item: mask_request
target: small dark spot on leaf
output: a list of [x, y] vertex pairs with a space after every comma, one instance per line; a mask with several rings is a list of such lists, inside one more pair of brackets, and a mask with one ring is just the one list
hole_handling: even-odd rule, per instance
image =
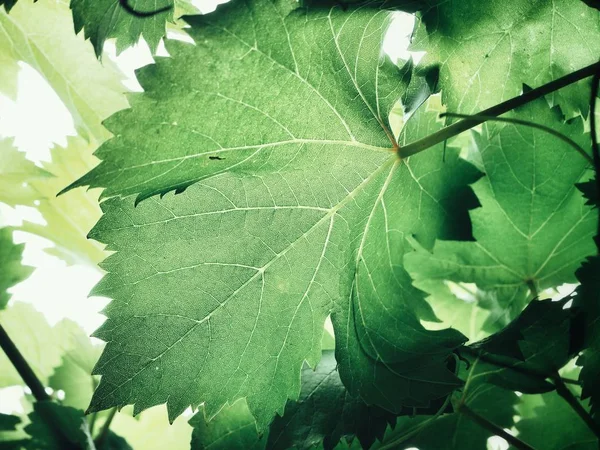
[[222, 160], [225, 159], [219, 156], [209, 156], [209, 159], [212, 160]]

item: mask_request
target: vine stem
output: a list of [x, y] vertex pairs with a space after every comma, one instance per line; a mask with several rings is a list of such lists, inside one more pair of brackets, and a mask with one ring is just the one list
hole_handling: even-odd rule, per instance
[[[594, 164], [597, 195], [600, 195], [600, 145], [598, 139], [598, 134], [596, 125], [595, 114], [599, 94], [600, 76], [600, 66], [595, 72], [592, 81], [592, 85], [590, 103], [590, 132], [592, 144], [592, 155]], [[600, 219], [598, 223], [597, 233], [595, 239], [597, 247], [600, 253]], [[600, 213], [600, 207], [599, 209], [599, 215]]]
[[521, 119], [497, 117], [493, 116], [473, 115], [446, 112], [439, 115], [440, 118], [447, 117], [452, 117], [466, 119], [502, 122], [531, 127], [548, 133], [560, 139], [564, 142], [568, 144], [584, 158], [589, 164], [593, 166], [594, 162], [592, 157], [585, 152], [585, 150], [574, 141], [567, 136], [549, 127], [533, 122]]
[[36, 401], [50, 401], [51, 397], [47, 394], [43, 385], [7, 333], [3, 326], [0, 323], [0, 346], [3, 350], [25, 383], [31, 391]]
[[583, 420], [591, 431], [600, 439], [600, 427], [587, 411], [583, 407], [581, 404], [569, 389], [559, 375], [555, 374], [552, 378], [558, 395], [562, 397], [571, 407], [576, 414]]
[[459, 412], [483, 428], [504, 439], [516, 449], [525, 450], [536, 450], [529, 445], [490, 421], [469, 408], [466, 404], [462, 403], [458, 409]]
[[107, 439], [111, 424], [117, 412], [117, 408], [115, 407], [110, 410], [109, 414], [100, 431], [97, 438], [95, 440], [95, 444], [98, 448], [102, 446], [103, 442]]
[[[592, 76], [600, 70], [600, 61], [567, 75], [498, 104], [481, 112], [476, 115], [485, 116], [498, 116], [543, 96], [586, 78]], [[484, 120], [478, 119], [464, 119], [460, 121], [445, 127], [438, 131], [426, 137], [409, 144], [398, 149], [398, 154], [402, 159], [418, 153], [472, 128], [484, 122]]]

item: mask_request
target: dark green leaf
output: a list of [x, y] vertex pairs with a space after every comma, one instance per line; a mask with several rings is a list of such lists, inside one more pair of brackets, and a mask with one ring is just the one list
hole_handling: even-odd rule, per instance
[[63, 406], [48, 401], [34, 402], [34, 411], [29, 414], [30, 423], [24, 429], [32, 438], [25, 443], [24, 448], [28, 450], [46, 450], [93, 449], [94, 445], [83, 412], [74, 408]]
[[238, 449], [263, 450], [267, 441], [267, 436], [259, 437], [256, 427], [256, 423], [243, 398], [230, 406], [226, 406], [211, 420], [207, 422], [202, 409], [188, 422], [194, 427], [191, 443], [191, 450], [202, 450], [206, 449], [219, 450], [234, 450]]
[[12, 237], [12, 230], [8, 228], [0, 228], [0, 310], [5, 308], [10, 298], [10, 294], [6, 291], [10, 288], [26, 279], [32, 273], [33, 268], [21, 265], [21, 261], [24, 244], [14, 244]]
[[284, 450], [289, 448], [308, 449], [323, 443], [325, 449], [332, 449], [343, 437], [352, 438], [356, 436], [364, 448], [369, 448], [377, 438], [382, 438], [388, 424], [392, 424], [396, 421], [393, 415], [379, 408], [366, 406], [360, 399], [351, 397], [340, 380], [333, 351], [325, 351], [320, 362], [314, 370], [306, 366], [302, 369], [302, 387], [298, 402], [290, 401], [286, 406], [283, 417], [277, 416], [270, 427], [267, 448]]
[[577, 309], [565, 308], [568, 298], [561, 301], [532, 301], [521, 314], [502, 331], [471, 346], [464, 351], [480, 366], [480, 376], [486, 377], [491, 382], [510, 389], [528, 393], [536, 393], [550, 391], [555, 387], [545, 379], [553, 376], [580, 350], [579, 343], [570, 340], [580, 326], [579, 321], [580, 314]]
[[[400, 418], [394, 429], [389, 431], [381, 444], [377, 443], [372, 449], [383, 447], [387, 449], [394, 448], [402, 449], [415, 447], [421, 450], [481, 450], [486, 448], [487, 439], [491, 436], [490, 432], [457, 411], [444, 414], [436, 418], [432, 416], [418, 416], [413, 418], [405, 417]], [[517, 397], [515, 393], [487, 383], [486, 377], [482, 375], [485, 369], [478, 364], [473, 364], [469, 370], [461, 369], [461, 376], [466, 379], [465, 392], [455, 394], [453, 403], [457, 404], [463, 401], [471, 410], [495, 424], [503, 428], [509, 428], [513, 425], [514, 407], [517, 401]], [[390, 445], [396, 442], [396, 446]]]
[[[484, 4], [476, 0], [446, 1], [430, 0], [432, 7], [422, 15], [423, 24], [417, 33], [415, 48], [428, 51], [421, 64], [440, 64], [440, 85], [445, 103], [450, 112], [472, 114], [520, 94], [524, 83], [533, 87], [540, 86], [585, 66], [597, 62], [600, 51], [600, 12], [576, 0], [512, 0], [509, 4], [500, 0], [489, 1]], [[576, 116], [582, 110], [586, 116], [589, 108], [589, 80], [558, 91], [550, 96], [551, 104], [559, 104], [568, 117]]]
[[579, 379], [583, 382], [582, 399], [590, 398], [590, 410], [594, 416], [598, 418], [600, 411], [600, 369], [600, 256], [594, 256], [585, 261], [577, 272], [577, 276], [581, 284], [576, 291], [577, 295], [574, 299], [574, 304], [583, 310], [584, 319], [584, 352], [577, 362], [582, 368]]

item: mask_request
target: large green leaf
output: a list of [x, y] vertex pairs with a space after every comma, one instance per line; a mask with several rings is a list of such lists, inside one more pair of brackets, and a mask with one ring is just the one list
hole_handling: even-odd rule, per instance
[[[590, 176], [590, 164], [568, 144], [545, 132], [520, 125], [487, 122], [480, 135], [475, 133], [475, 140], [486, 176], [472, 186], [482, 206], [470, 212], [476, 242], [437, 241], [432, 253], [418, 247], [416, 252], [405, 257], [408, 270], [417, 279], [441, 279], [476, 283], [481, 289], [498, 291], [509, 298], [513, 293], [531, 288], [536, 292], [568, 282], [576, 282], [574, 272], [585, 257], [595, 252], [593, 238], [598, 218], [591, 207], [585, 205], [581, 194], [573, 184]], [[544, 101], [539, 100], [513, 113], [514, 117], [540, 123], [573, 138], [584, 148], [589, 148], [589, 136], [583, 134], [580, 119], [570, 123], [563, 123], [558, 109], [548, 109]]]
[[[513, 0], [508, 7], [506, 2], [499, 0], [487, 1], [484, 6], [476, 0], [446, 1], [430, 0], [432, 7], [422, 15], [423, 26], [417, 33], [415, 48], [428, 51], [422, 64], [440, 64], [440, 85], [446, 106], [450, 112], [473, 113], [520, 94], [523, 82], [532, 87], [540, 86], [575, 70], [596, 62], [600, 53], [600, 11], [588, 7], [582, 1], [562, 0]], [[589, 104], [589, 81], [568, 87], [552, 95], [552, 103], [559, 103], [569, 117], [581, 111], [587, 111]]]
[[395, 424], [395, 417], [380, 408], [367, 406], [360, 399], [350, 396], [341, 381], [337, 369], [337, 363], [332, 351], [326, 351], [314, 371], [309, 366], [302, 369], [302, 388], [298, 402], [288, 402], [283, 417], [276, 417], [269, 429], [268, 449], [309, 449], [323, 443], [325, 450], [335, 447], [342, 438], [357, 438], [364, 448], [369, 448], [377, 438], [382, 438], [388, 424]]
[[32, 272], [33, 268], [21, 265], [21, 260], [24, 244], [14, 244], [12, 237], [12, 230], [8, 228], [0, 228], [0, 310], [5, 308], [10, 298], [10, 294], [6, 291], [11, 287], [26, 279]]
[[[453, 215], [459, 211], [451, 197], [472, 179], [473, 171], [451, 150], [445, 163], [435, 152], [400, 161], [393, 150], [396, 144], [387, 124], [388, 111], [406, 90], [411, 71], [399, 69], [381, 56], [382, 37], [390, 18], [389, 12], [360, 9], [345, 12], [340, 9], [303, 11], [293, 0], [262, 1], [225, 5], [215, 13], [192, 21], [191, 33], [198, 45], [173, 42], [166, 46], [173, 57], [138, 72], [146, 93], [132, 97], [133, 108], [116, 115], [107, 122], [116, 136], [97, 153], [104, 161], [77, 185], [109, 186], [104, 195], [139, 194], [137, 200], [176, 189], [180, 194], [148, 199], [134, 208], [135, 198], [112, 198], [102, 203], [104, 216], [90, 234], [116, 252], [102, 264], [108, 274], [93, 292], [115, 299], [106, 309], [108, 320], [95, 334], [108, 343], [94, 371], [103, 377], [91, 403], [91, 411], [134, 403], [136, 412], [166, 401], [171, 420], [189, 406], [204, 402], [208, 417], [243, 396], [262, 430], [276, 411], [281, 412], [288, 398], [297, 398], [300, 390], [299, 372], [305, 359], [313, 367], [320, 359], [324, 319], [333, 310], [342, 378], [354, 380], [350, 393], [396, 412], [403, 402], [422, 407], [461, 384], [446, 367], [446, 357], [465, 338], [453, 330], [426, 332], [418, 317], [434, 315], [403, 269], [404, 234], [415, 234], [432, 244], [436, 236], [453, 236]], [[423, 109], [405, 126], [402, 142], [440, 128], [436, 109]], [[369, 273], [380, 264], [381, 291], [374, 293], [369, 286]], [[354, 322], [355, 307], [373, 318]], [[371, 261], [382, 250], [388, 257]], [[388, 384], [375, 386], [381, 377]]]
[[2, 80], [0, 91], [4, 93], [16, 94], [16, 76], [19, 60], [30, 65], [46, 79], [71, 113], [78, 131], [85, 137], [100, 140], [109, 136], [101, 124], [102, 120], [116, 111], [127, 106], [118, 74], [112, 67], [109, 60], [104, 62], [104, 66], [96, 60], [92, 47], [82, 35], [76, 36], [73, 32], [73, 22], [67, 0], [41, 0], [34, 4], [32, 0], [20, 0], [14, 7], [9, 14], [0, 9], [0, 76]]

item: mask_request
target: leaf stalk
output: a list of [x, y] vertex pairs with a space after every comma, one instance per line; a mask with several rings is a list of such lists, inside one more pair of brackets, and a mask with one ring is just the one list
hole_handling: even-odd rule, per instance
[[[567, 75], [498, 104], [490, 108], [484, 110], [477, 114], [480, 116], [490, 116], [494, 117], [499, 116], [514, 109], [583, 79], [592, 76], [600, 70], [600, 62], [597, 62]], [[464, 119], [460, 121], [445, 127], [434, 133], [398, 149], [398, 154], [402, 159], [411, 156], [447, 140], [482, 123], [482, 119]]]
[[45, 390], [43, 385], [36, 375], [33, 370], [16, 346], [2, 325], [0, 323], [0, 346], [21, 377], [32, 393], [36, 401], [51, 401], [50, 397]]
[[458, 412], [459, 412], [483, 428], [504, 439], [515, 448], [521, 450], [536, 450], [528, 444], [524, 442], [492, 422], [477, 413], [471, 409], [465, 404], [461, 403], [458, 408]]
[[585, 423], [592, 432], [600, 439], [600, 426], [585, 409], [569, 389], [561, 378], [558, 373], [552, 377], [556, 390], [557, 394], [563, 398], [570, 406], [573, 410]]
[[479, 115], [471, 115], [455, 113], [447, 113], [439, 114], [439, 117], [453, 117], [471, 120], [495, 121], [527, 126], [546, 132], [560, 139], [564, 142], [568, 144], [584, 158], [590, 165], [594, 166], [594, 160], [581, 146], [567, 136], [549, 127], [533, 122], [521, 119]]

